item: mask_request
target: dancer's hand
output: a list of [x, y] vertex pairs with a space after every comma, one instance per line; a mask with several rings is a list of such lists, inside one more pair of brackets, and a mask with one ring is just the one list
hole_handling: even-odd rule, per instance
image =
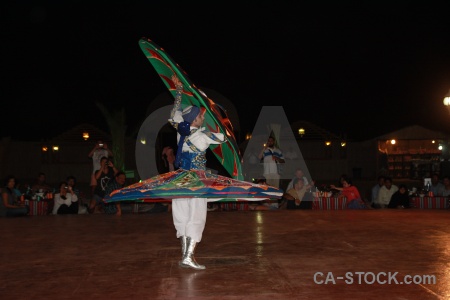
[[182, 86], [182, 84], [178, 77], [176, 75], [172, 75], [172, 77], [171, 78], [176, 87]]

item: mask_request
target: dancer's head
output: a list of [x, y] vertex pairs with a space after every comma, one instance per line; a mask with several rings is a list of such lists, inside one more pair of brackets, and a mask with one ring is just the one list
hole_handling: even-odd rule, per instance
[[201, 126], [204, 120], [204, 110], [196, 106], [188, 106], [183, 110], [182, 115], [183, 119], [185, 122], [189, 122], [193, 127], [197, 127]]

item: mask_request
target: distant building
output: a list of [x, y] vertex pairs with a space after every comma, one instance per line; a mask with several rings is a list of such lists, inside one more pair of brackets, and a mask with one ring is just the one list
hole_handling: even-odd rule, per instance
[[[0, 159], [1, 163], [0, 174], [1, 178], [5, 177], [9, 174], [14, 174], [20, 181], [31, 183], [37, 176], [38, 172], [45, 172], [48, 183], [55, 184], [64, 179], [69, 175], [76, 176], [78, 184], [88, 184], [92, 170], [92, 160], [87, 156], [94, 146], [97, 140], [102, 140], [111, 146], [111, 138], [109, 134], [90, 124], [81, 124], [49, 140], [37, 142], [20, 141], [16, 141], [9, 138], [3, 138], [0, 142]], [[126, 166], [127, 170], [131, 170], [135, 169], [134, 155], [135, 141], [132, 139], [126, 139]], [[83, 133], [88, 133], [89, 137], [84, 138]]]

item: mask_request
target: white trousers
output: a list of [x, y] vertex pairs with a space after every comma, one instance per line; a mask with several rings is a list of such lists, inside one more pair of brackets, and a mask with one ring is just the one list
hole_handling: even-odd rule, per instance
[[178, 238], [182, 236], [192, 237], [191, 238], [198, 243], [201, 241], [203, 232], [205, 227], [207, 212], [207, 198], [181, 198], [177, 199], [172, 199], [172, 213], [174, 225], [177, 231], [176, 236]]

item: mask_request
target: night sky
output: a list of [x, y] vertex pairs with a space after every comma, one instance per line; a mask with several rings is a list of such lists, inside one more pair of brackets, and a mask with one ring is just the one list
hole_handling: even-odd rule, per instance
[[1, 68], [2, 72], [1, 137], [25, 140], [40, 140], [50, 138], [83, 123], [90, 123], [104, 130], [108, 129], [105, 120], [94, 102], [99, 101], [111, 110], [126, 109], [128, 129], [139, 127], [144, 119], [147, 106], [167, 89], [137, 44], [140, 38], [147, 37], [162, 47], [185, 70], [192, 81], [201, 88], [213, 89], [227, 98], [237, 107], [243, 133], [252, 130], [262, 106], [283, 106], [290, 122], [306, 120], [337, 134], [346, 134], [349, 139], [364, 140], [411, 125], [421, 125], [428, 128], [450, 132], [450, 115], [441, 101], [450, 88], [450, 20], [447, 7], [429, 3], [420, 5], [403, 2], [396, 4], [358, 1], [308, 5], [298, 1], [253, 1], [249, 3], [212, 1], [208, 4], [187, 4], [180, 1], [147, 1], [135, 4], [99, 1], [95, 4], [85, 1], [7, 1], [1, 4], [2, 27], [1, 34], [2, 43]]

